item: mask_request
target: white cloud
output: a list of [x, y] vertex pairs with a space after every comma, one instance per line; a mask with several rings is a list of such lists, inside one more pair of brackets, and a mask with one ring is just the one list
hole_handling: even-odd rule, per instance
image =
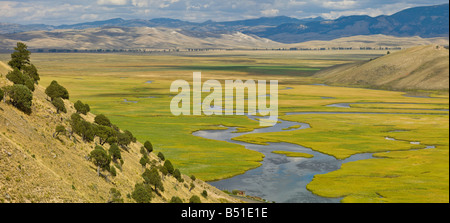
[[279, 11], [278, 9], [269, 9], [261, 11], [261, 14], [264, 16], [274, 16], [278, 15]]
[[390, 15], [397, 12], [414, 6], [413, 4], [397, 3], [396, 4], [392, 4], [384, 5], [378, 8], [366, 8], [363, 10], [351, 10], [333, 11], [335, 10], [325, 13], [321, 13], [321, 17], [325, 18], [326, 19], [335, 19], [343, 16], [358, 15], [367, 15], [373, 17], [375, 17], [381, 15]]
[[0, 0], [0, 22], [25, 24], [40, 23], [53, 25], [70, 24], [115, 18], [132, 19], [170, 18], [200, 22], [208, 20], [221, 21], [228, 21], [266, 16], [267, 17], [282, 15], [300, 18], [321, 16], [330, 19], [351, 15], [364, 15], [377, 16], [383, 14], [392, 14], [408, 7], [439, 4], [446, 3], [445, 0], [435, 0], [431, 2], [427, 0], [312, 0], [205, 0], [85, 0], [66, 0], [62, 1], [44, 0], [5, 0]]
[[115, 5], [119, 6], [122, 5], [126, 5], [128, 4], [128, 0], [98, 0], [97, 3], [99, 5]]
[[151, 7], [157, 7], [162, 9], [170, 6], [175, 3], [179, 2], [181, 0], [131, 0], [131, 4], [136, 7], [144, 8]]
[[96, 14], [83, 14], [81, 17], [82, 20], [93, 20], [98, 19], [98, 15]]
[[333, 9], [347, 9], [354, 8], [357, 4], [357, 2], [352, 0], [345, 0], [341, 1], [331, 1], [323, 2], [323, 7]]
[[288, 5], [293, 6], [302, 6], [308, 3], [303, 1], [289, 0]]

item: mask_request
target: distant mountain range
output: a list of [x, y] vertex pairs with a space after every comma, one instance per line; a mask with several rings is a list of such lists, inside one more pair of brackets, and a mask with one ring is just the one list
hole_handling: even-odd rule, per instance
[[201, 23], [189, 22], [176, 19], [164, 18], [159, 18], [148, 20], [137, 19], [127, 20], [119, 18], [112, 19], [101, 21], [88, 22], [69, 25], [64, 25], [54, 26], [42, 24], [26, 25], [6, 23], [0, 23], [0, 34], [7, 34], [31, 31], [48, 31], [60, 29], [84, 29], [106, 27], [155, 27], [174, 28], [193, 31], [205, 31], [209, 32], [214, 31], [218, 31], [222, 32], [227, 31], [250, 31], [254, 30], [259, 31], [267, 28], [274, 27], [284, 24], [289, 24], [296, 23], [294, 24], [306, 23], [314, 21], [323, 21], [324, 19], [320, 17], [307, 19], [299, 19], [282, 16], [276, 17], [264, 17], [255, 19], [221, 22], [208, 21]]
[[369, 35], [380, 34], [401, 37], [419, 36], [424, 38], [437, 37], [449, 37], [449, 4], [442, 5], [412, 8], [404, 10], [389, 16], [382, 15], [377, 17], [363, 16], [348, 16], [329, 21], [313, 21], [305, 23], [288, 23], [273, 27], [257, 32], [251, 32], [253, 34], [276, 41], [286, 43], [294, 43], [312, 40], [330, 40], [342, 37], [347, 37], [357, 35]]
[[202, 23], [198, 23], [166, 18], [143, 20], [138, 19], [126, 20], [120, 18], [68, 25], [53, 26], [44, 24], [24, 25], [5, 23], [0, 23], [0, 39], [16, 39], [26, 41], [34, 35], [23, 34], [23, 32], [38, 31], [52, 31], [65, 32], [69, 30], [81, 30], [102, 28], [106, 29], [113, 28], [134, 28], [144, 27], [173, 29], [177, 32], [187, 36], [202, 39], [210, 37], [235, 36], [237, 32], [259, 40], [265, 39], [284, 44], [300, 43], [315, 40], [321, 40], [326, 41], [346, 37], [361, 35], [381, 35], [400, 37], [409, 37], [418, 36], [423, 38], [442, 37], [449, 37], [449, 4], [442, 5], [417, 7], [404, 10], [389, 16], [383, 15], [377, 17], [363, 16], [347, 16], [332, 20], [326, 20], [320, 17], [307, 19], [298, 19], [284, 16], [272, 17], [266, 17], [245, 20], [222, 22], [207, 21]]

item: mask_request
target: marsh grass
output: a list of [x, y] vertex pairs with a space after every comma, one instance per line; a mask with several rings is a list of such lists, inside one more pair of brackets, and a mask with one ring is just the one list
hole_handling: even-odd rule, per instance
[[[448, 165], [448, 112], [430, 110], [425, 113], [438, 113], [444, 115], [354, 114], [282, 115], [287, 112], [326, 111], [331, 112], [361, 112], [424, 113], [423, 109], [448, 109], [448, 93], [434, 92], [435, 98], [419, 98], [405, 97], [403, 92], [310, 85], [321, 82], [310, 75], [319, 69], [334, 65], [372, 58], [381, 52], [369, 52], [319, 52], [315, 53], [277, 52], [229, 52], [169, 55], [65, 54], [33, 54], [33, 60], [40, 72], [42, 86], [47, 86], [52, 80], [56, 80], [68, 89], [73, 100], [80, 100], [90, 105], [92, 113], [108, 115], [111, 121], [122, 129], [128, 129], [141, 141], [151, 140], [157, 152], [162, 151], [184, 174], [194, 175], [203, 180], [213, 180], [227, 178], [260, 166], [263, 155], [232, 143], [216, 141], [193, 136], [192, 132], [207, 129], [219, 129], [223, 126], [239, 127], [238, 131], [250, 131], [260, 124], [243, 116], [185, 116], [175, 117], [170, 113], [169, 105], [174, 93], [169, 92], [171, 82], [180, 78], [192, 82], [192, 72], [201, 71], [204, 79], [216, 79], [222, 81], [230, 79], [246, 79], [279, 80], [279, 111], [282, 119], [310, 124], [312, 128], [274, 133], [249, 134], [235, 139], [260, 144], [271, 142], [287, 142], [297, 144], [343, 159], [357, 153], [374, 153], [375, 159], [347, 163], [339, 170], [328, 174], [315, 176], [307, 188], [320, 196], [335, 197], [344, 197], [343, 202], [448, 202]], [[325, 107], [330, 104], [368, 102], [380, 104], [358, 104], [347, 108]], [[424, 150], [425, 145], [436, 145], [435, 149]], [[384, 137], [392, 137], [402, 141], [388, 141]], [[1, 61], [8, 61], [7, 55], [0, 55]], [[422, 145], [410, 145], [414, 141], [419, 141]], [[124, 99], [137, 102], [127, 104]], [[381, 104], [386, 102], [399, 104]]]

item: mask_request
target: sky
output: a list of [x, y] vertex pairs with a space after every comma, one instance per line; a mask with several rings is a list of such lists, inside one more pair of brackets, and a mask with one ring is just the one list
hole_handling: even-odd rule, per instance
[[172, 18], [195, 22], [203, 22], [208, 20], [219, 21], [227, 21], [277, 16], [288, 16], [296, 18], [308, 18], [321, 16], [326, 19], [334, 19], [341, 16], [356, 15], [367, 15], [371, 16], [388, 15], [410, 7], [433, 5], [448, 3], [448, 0], [325, 0], [314, 0], [310, 1], [302, 0], [56, 0], [30, 0], [8, 1], [0, 0], [0, 23], [37, 24], [59, 25], [104, 20], [115, 18], [134, 19]]

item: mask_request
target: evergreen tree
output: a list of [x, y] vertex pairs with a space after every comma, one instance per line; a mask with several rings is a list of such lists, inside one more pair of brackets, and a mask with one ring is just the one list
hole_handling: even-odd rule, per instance
[[124, 133], [129, 139], [131, 144], [131, 142], [136, 143], [137, 141], [137, 140], [130, 131], [126, 130], [125, 129]]
[[149, 160], [148, 156], [142, 156], [139, 162], [140, 163], [142, 167], [144, 167], [148, 164], [150, 160]]
[[165, 159], [165, 158], [162, 152], [159, 152], [157, 156], [159, 156], [157, 157], [161, 159], [160, 160], [164, 161]]
[[25, 66], [23, 69], [23, 73], [28, 76], [32, 79], [34, 83], [38, 84], [39, 79], [40, 81], [40, 77], [39, 75], [36, 67], [32, 64], [29, 65], [31, 66]]
[[86, 104], [82, 103], [79, 99], [74, 105], [75, 108], [78, 114], [79, 113], [86, 115], [90, 110], [90, 108], [88, 104]]
[[116, 136], [117, 138], [117, 142], [120, 147], [121, 145], [121, 147], [126, 149], [131, 142], [131, 140], [129, 136], [130, 135], [124, 134], [126, 133], [117, 132]]
[[93, 125], [90, 123], [84, 120], [78, 113], [75, 113], [71, 115], [71, 119], [70, 123], [72, 127], [73, 132], [79, 135], [83, 138], [84, 141], [89, 142], [93, 141], [96, 131]]
[[153, 185], [154, 187], [155, 192], [159, 189], [162, 191], [164, 191], [160, 175], [157, 169], [153, 168], [151, 170], [147, 169], [146, 169], [142, 175], [143, 178], [146, 184]]
[[105, 115], [101, 114], [99, 115], [97, 115], [94, 120], [95, 123], [102, 126], [106, 126], [111, 127], [111, 123], [110, 121]]
[[11, 72], [10, 70], [6, 75], [6, 78], [15, 84], [20, 84], [24, 85], [25, 81], [24, 77], [22, 73], [18, 68], [14, 68]]
[[26, 86], [32, 91], [36, 90], [35, 89], [33, 80], [27, 75], [23, 74], [18, 68], [15, 68], [14, 70], [7, 73], [6, 78], [15, 84], [25, 85]]
[[[95, 135], [99, 137], [100, 141], [100, 144], [103, 146], [105, 143], [112, 142], [111, 139], [112, 138], [116, 135], [113, 129], [109, 127], [105, 126], [96, 126], [95, 131]], [[112, 144], [113, 143], [109, 144], [112, 145]]]
[[151, 153], [153, 150], [153, 145], [148, 141], [147, 140], [144, 144], [144, 148], [146, 149], [148, 153]]
[[132, 193], [131, 197], [138, 203], [150, 203], [150, 202], [152, 198], [152, 191], [150, 185], [141, 183], [140, 184], [136, 184], [135, 187], [134, 191]]
[[35, 88], [34, 83], [32, 79], [26, 75], [24, 75], [24, 80], [25, 78], [24, 85], [28, 88], [33, 92], [34, 92]]
[[45, 92], [52, 100], [55, 98], [61, 97], [63, 99], [69, 99], [69, 94], [67, 90], [67, 89], [60, 85], [59, 85], [57, 81], [52, 81], [50, 85], [46, 88]]
[[201, 203], [201, 201], [199, 197], [195, 195], [194, 195], [190, 198], [189, 203]]
[[166, 168], [170, 174], [173, 174], [174, 172], [174, 168], [170, 161], [171, 160], [166, 160], [164, 164], [164, 168], [165, 166]]
[[96, 146], [94, 150], [90, 152], [90, 157], [95, 165], [97, 166], [97, 173], [99, 177], [100, 175], [100, 169], [109, 170], [109, 167], [111, 160], [110, 156], [107, 153], [101, 146]]
[[27, 114], [31, 114], [31, 108], [33, 96], [31, 90], [27, 87], [23, 85], [17, 84], [16, 84], [9, 88], [8, 94], [10, 98], [12, 105], [19, 109]]
[[182, 199], [176, 196], [173, 196], [169, 202], [170, 203], [183, 203], [183, 201], [181, 200]]
[[64, 101], [59, 97], [57, 98], [55, 98], [52, 102], [52, 103], [55, 107], [57, 109], [57, 113], [61, 112], [66, 113], [67, 113], [67, 111], [65, 107]]
[[122, 159], [121, 154], [121, 152], [118, 146], [116, 145], [118, 144], [115, 144], [111, 145], [109, 149], [109, 153], [110, 155], [114, 162], [115, 161]]
[[58, 125], [55, 130], [54, 137], [56, 137], [60, 134], [62, 134], [66, 132], [66, 130], [64, 126], [60, 125]]
[[204, 198], [207, 198], [208, 194], [206, 190], [203, 190], [202, 195]]
[[181, 176], [181, 174], [179, 170], [180, 169], [175, 169], [174, 174], [173, 172], [173, 176], [180, 182], [183, 182], [184, 181]]
[[13, 49], [15, 50], [11, 55], [11, 59], [8, 63], [13, 69], [16, 68], [20, 70], [21, 70], [26, 66], [30, 64], [30, 51], [27, 50], [27, 45], [21, 42], [17, 42], [17, 44], [15, 48]]

